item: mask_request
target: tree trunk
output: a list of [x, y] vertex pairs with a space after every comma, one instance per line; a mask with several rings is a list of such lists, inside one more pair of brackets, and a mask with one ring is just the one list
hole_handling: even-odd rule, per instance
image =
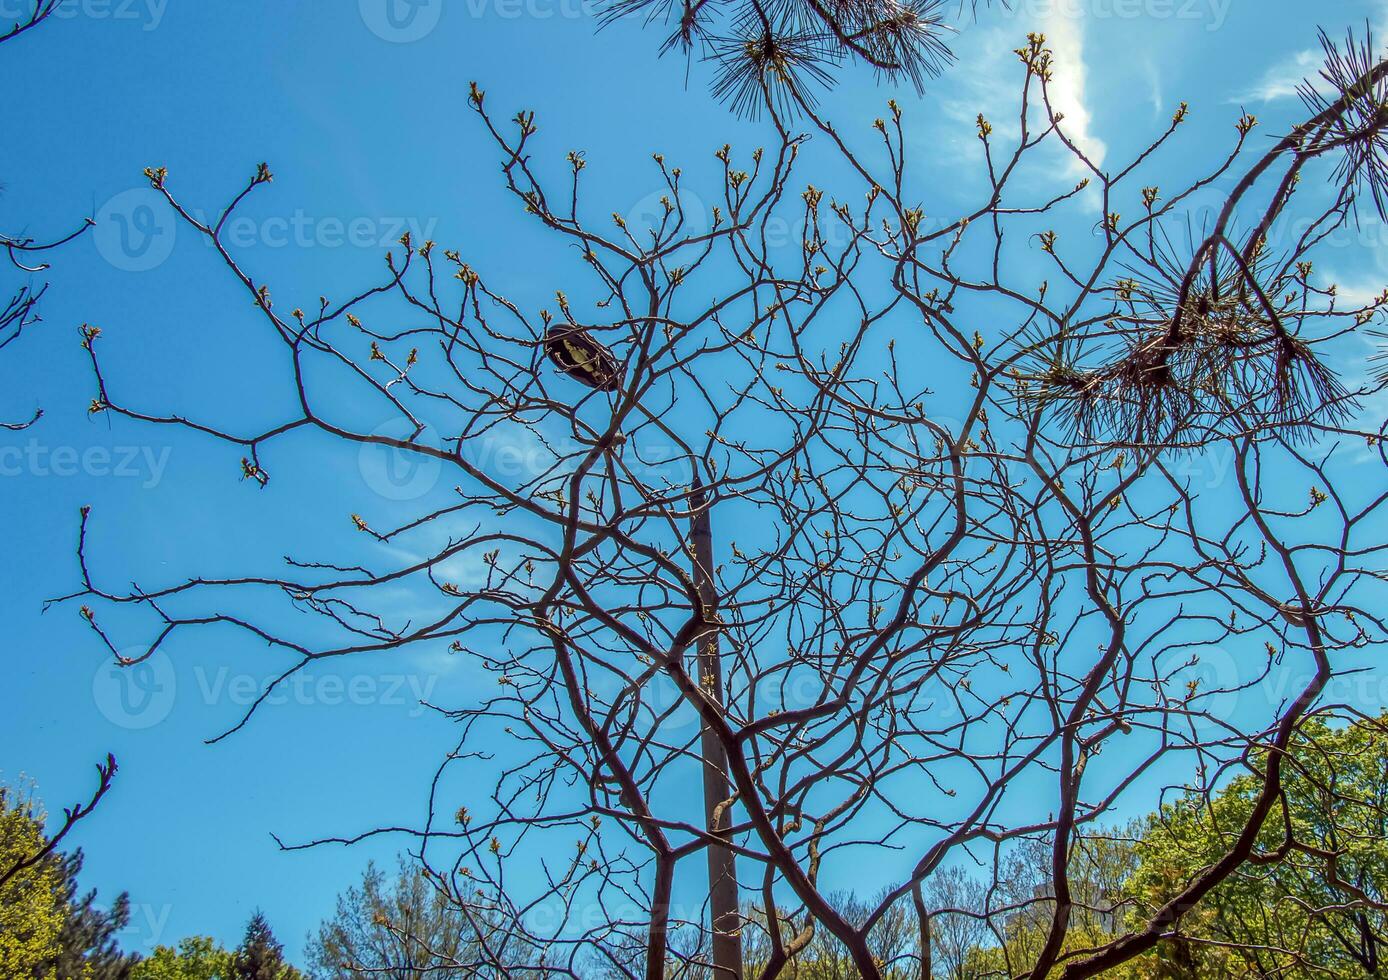
[[[714, 980], [743, 980], [739, 901], [734, 852], [727, 847], [709, 846], [706, 851], [708, 860], [710, 917], [712, 930], [712, 963]], [[693, 580], [699, 593], [705, 617], [713, 618], [717, 610], [717, 592], [713, 578], [715, 565], [712, 531], [707, 499], [695, 465], [692, 486], [691, 545], [694, 557]], [[732, 814], [725, 811], [720, 820], [716, 815], [717, 807], [731, 796], [725, 748], [708, 726], [703, 724], [701, 734], [706, 828], [710, 834], [727, 839]], [[717, 703], [722, 704], [723, 694], [719, 633], [711, 631], [697, 642], [699, 681]]]

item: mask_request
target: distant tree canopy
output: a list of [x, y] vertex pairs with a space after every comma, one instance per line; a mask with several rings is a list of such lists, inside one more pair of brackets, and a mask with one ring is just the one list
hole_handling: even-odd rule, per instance
[[191, 937], [181, 941], [176, 947], [158, 946], [150, 955], [139, 962], [132, 972], [131, 980], [230, 980], [232, 954], [219, 946], [210, 937]]
[[[49, 965], [60, 953], [60, 941], [67, 918], [63, 869], [57, 862], [47, 861], [18, 872], [0, 887], [0, 977], [36, 977], [49, 980], [55, 975]], [[6, 866], [42, 848], [44, 841], [41, 815], [31, 798], [21, 798], [12, 787], [0, 786], [0, 866]]]
[[[1324, 718], [1311, 718], [1299, 730], [1287, 754], [1290, 763], [1280, 800], [1262, 825], [1254, 855], [1174, 928], [1174, 935], [1166, 942], [1167, 972], [1152, 976], [1191, 978], [1227, 975], [1293, 978], [1383, 976], [1388, 954], [1388, 720], [1388, 716], [1334, 727]], [[1256, 777], [1240, 775], [1210, 801], [1193, 792], [1164, 807], [1147, 821], [1135, 846], [1136, 865], [1128, 886], [1138, 909], [1158, 908], [1180, 889], [1181, 882], [1222, 857], [1233, 834], [1246, 822], [1256, 799]], [[1254, 762], [1259, 770], [1267, 765], [1266, 751]]]
[[80, 849], [66, 855], [52, 847], [54, 839], [45, 832], [45, 815], [30, 791], [0, 784], [0, 873], [6, 877], [0, 885], [0, 977], [30, 977], [47, 980], [127, 980], [136, 957], [121, 952], [116, 939], [129, 920], [129, 899], [123, 893], [107, 909], [98, 904], [95, 890], [79, 895], [78, 880], [84, 858]]
[[85, 980], [127, 980], [138, 957], [120, 950], [119, 935], [130, 923], [130, 905], [128, 893], [120, 893], [108, 908], [98, 902], [95, 889], [79, 894], [79, 882], [84, 856], [80, 849], [57, 858], [64, 883], [64, 903], [66, 914], [58, 945], [58, 951], [52, 963], [56, 976], [62, 980], [70, 977]]
[[227, 980], [299, 980], [301, 973], [285, 961], [282, 944], [276, 939], [268, 922], [263, 914], [257, 910], [248, 924], [242, 943], [232, 955]]
[[[1207, 980], [1224, 977], [1256, 977], [1286, 980], [1369, 980], [1383, 975], [1388, 919], [1388, 717], [1345, 723], [1321, 717], [1308, 718], [1291, 746], [1285, 797], [1261, 828], [1256, 856], [1177, 922], [1153, 951], [1104, 973], [1114, 980]], [[873, 952], [890, 980], [1005, 980], [1030, 974], [1044, 946], [1054, 907], [1045, 866], [1047, 848], [1034, 842], [1014, 850], [992, 882], [958, 866], [942, 870], [930, 880], [930, 907], [950, 910], [933, 916], [928, 929], [930, 956], [923, 955], [923, 937], [907, 909], [895, 904], [869, 937]], [[1191, 878], [1227, 852], [1228, 836], [1245, 823], [1257, 783], [1253, 777], [1235, 776], [1211, 799], [1191, 791], [1148, 816], [1113, 830], [1093, 829], [1078, 840], [1072, 858], [1073, 903], [1066, 953], [1071, 956], [1105, 944], [1165, 904]], [[784, 914], [778, 926], [794, 938], [795, 950], [779, 975], [790, 980], [854, 980], [860, 975], [835, 939], [821, 931], [797, 935], [791, 916]], [[762, 976], [777, 944], [768, 941], [768, 919], [760, 907], [745, 909], [744, 964], [749, 976]], [[875, 903], [852, 893], [833, 896], [835, 907], [850, 921], [859, 921]], [[707, 969], [680, 969], [679, 962], [699, 957], [687, 947], [670, 964], [672, 976], [708, 980]], [[1011, 913], [989, 926], [989, 899], [994, 907], [1011, 906]], [[623, 969], [596, 969], [594, 977], [625, 977]], [[620, 965], [632, 969], [640, 957], [632, 950]]]
[[235, 950], [226, 950], [208, 936], [187, 937], [175, 946], [158, 946], [145, 958], [135, 964], [130, 974], [130, 980], [302, 980], [304, 975], [285, 960], [282, 947], [265, 917], [259, 911], [252, 916], [240, 945]]
[[[1346, 722], [1327, 716], [1308, 717], [1289, 746], [1283, 797], [1259, 830], [1256, 854], [1173, 926], [1155, 950], [1104, 974], [1117, 980], [1187, 980], [1239, 976], [1305, 980], [1362, 980], [1382, 976], [1388, 919], [1388, 717]], [[142, 960], [120, 951], [115, 940], [129, 918], [124, 894], [105, 912], [76, 890], [82, 854], [53, 856], [0, 886], [0, 978], [41, 980], [418, 980], [486, 976], [485, 963], [515, 961], [505, 974], [517, 980], [538, 980], [548, 974], [532, 965], [543, 951], [507, 947], [516, 940], [495, 928], [485, 899], [459, 905], [416, 860], [402, 858], [391, 874], [372, 864], [310, 938], [303, 975], [289, 963], [265, 916], [255, 913], [238, 948], [227, 951], [205, 936], [158, 948]], [[1043, 843], [1033, 841], [1011, 851], [992, 881], [966, 866], [949, 866], [930, 877], [923, 900], [935, 911], [923, 932], [908, 906], [893, 903], [869, 933], [870, 946], [887, 980], [1000, 980], [1029, 974], [1042, 950], [1053, 912]], [[1192, 790], [1144, 818], [1113, 830], [1092, 829], [1077, 840], [1071, 860], [1073, 903], [1066, 955], [1103, 945], [1168, 902], [1184, 883], [1227, 852], [1228, 836], [1246, 823], [1258, 783], [1255, 776], [1235, 775], [1210, 797]], [[836, 937], [780, 909], [773, 923], [761, 905], [744, 906], [744, 966], [750, 976], [761, 976], [784, 949], [789, 951], [779, 975], [790, 980], [856, 980], [859, 972]], [[44, 845], [42, 814], [31, 796], [0, 786], [0, 863]], [[572, 974], [590, 980], [617, 980], [638, 969], [645, 950], [616, 942]], [[710, 970], [696, 965], [708, 934], [693, 928], [671, 936], [670, 976], [687, 980], [714, 980]], [[863, 922], [881, 897], [833, 894], [833, 906], [847, 921]], [[1005, 918], [986, 914], [999, 906], [1013, 909]]]
[[[323, 922], [309, 942], [307, 957], [311, 975], [322, 980], [349, 980], [361, 977], [381, 977], [393, 980], [427, 977], [443, 978], [473, 976], [489, 962], [518, 965], [537, 952], [529, 948], [519, 952], [507, 947], [516, 941], [492, 929], [486, 902], [460, 903], [416, 862], [401, 858], [393, 874], [369, 863], [360, 882], [339, 896], [335, 912]], [[514, 970], [507, 975], [523, 980], [542, 975], [532, 971]]]
[[[81, 892], [79, 882], [85, 855], [80, 849], [65, 853], [58, 845], [61, 837], [87, 807], [67, 809], [67, 819], [55, 834], [45, 827], [45, 814], [31, 790], [0, 784], [0, 935], [0, 980], [302, 980], [302, 974], [285, 960], [282, 947], [264, 916], [257, 912], [249, 922], [242, 943], [234, 951], [225, 950], [209, 937], [190, 937], [174, 947], [157, 946], [147, 958], [121, 948], [121, 939], [131, 920], [130, 896], [122, 892], [108, 906], [98, 901], [96, 890]], [[103, 769], [103, 786], [108, 784], [110, 771]]]
[[[1254, 854], [1200, 903], [1175, 922], [1154, 951], [1104, 974], [1134, 980], [1200, 980], [1211, 977], [1244, 976], [1297, 980], [1382, 977], [1384, 945], [1388, 935], [1388, 717], [1344, 723], [1313, 716], [1301, 726], [1287, 753], [1288, 774], [1280, 801], [1260, 827]], [[1072, 858], [1074, 879], [1079, 885], [1068, 944], [1072, 954], [1107, 943], [1131, 923], [1166, 905], [1191, 879], [1225, 856], [1231, 836], [1246, 824], [1256, 796], [1257, 777], [1243, 775], [1230, 778], [1216, 795], [1187, 792], [1144, 819], [1110, 832], [1093, 831], [1079, 840]], [[1019, 906], [995, 939], [972, 950], [957, 978], [968, 980], [1026, 975], [1034, 965], [1052, 914], [1054, 902], [1044, 891], [1045, 876], [1034, 871], [1036, 854], [1021, 854], [1002, 883]], [[1268, 764], [1266, 752], [1254, 763], [1260, 769]]]
[[[1349, 723], [1319, 716], [1307, 720], [1290, 746], [1285, 798], [1262, 825], [1256, 856], [1176, 924], [1154, 951], [1104, 974], [1117, 980], [1188, 980], [1240, 976], [1301, 980], [1381, 977], [1383, 945], [1388, 936], [1388, 716]], [[907, 906], [893, 904], [868, 937], [874, 955], [889, 980], [917, 980], [925, 974], [937, 980], [1000, 980], [1029, 974], [1039, 958], [1053, 913], [1044, 845], [1034, 841], [1012, 851], [992, 881], [961, 865], [943, 869], [929, 880], [925, 900], [937, 911], [923, 934]], [[1067, 955], [1104, 944], [1169, 901], [1185, 882], [1227, 851], [1227, 836], [1246, 821], [1257, 780], [1235, 775], [1211, 798], [1188, 792], [1146, 817], [1113, 830], [1093, 829], [1078, 839], [1072, 859], [1073, 902]], [[310, 948], [311, 976], [339, 980], [377, 976], [399, 980], [419, 976], [458, 978], [476, 975], [479, 947], [475, 923], [482, 908], [452, 905], [417, 864], [403, 860], [392, 880], [374, 866], [339, 900], [337, 912], [321, 926]], [[749, 976], [762, 976], [783, 944], [791, 950], [779, 975], [790, 980], [857, 980], [858, 972], [842, 946], [825, 930], [808, 930], [784, 909], [773, 923], [755, 903], [744, 906], [744, 968]], [[669, 975], [687, 980], [712, 980], [711, 970], [690, 964], [706, 957], [707, 934], [690, 929], [672, 936]], [[639, 971], [644, 949], [615, 943], [576, 973], [593, 980], [615, 980]], [[879, 897], [833, 894], [833, 905], [848, 921], [863, 921]], [[991, 928], [986, 909], [1011, 907]], [[512, 976], [539, 975], [519, 968]]]

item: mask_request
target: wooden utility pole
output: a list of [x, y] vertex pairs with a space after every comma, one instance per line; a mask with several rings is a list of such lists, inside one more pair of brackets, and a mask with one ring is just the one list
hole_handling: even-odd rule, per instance
[[[712, 929], [712, 963], [714, 980], [743, 980], [740, 908], [734, 851], [725, 846], [711, 845], [707, 849], [710, 917]], [[693, 580], [703, 607], [703, 615], [710, 621], [717, 617], [718, 594], [713, 576], [715, 564], [709, 501], [699, 476], [696, 461], [691, 460], [693, 471], [691, 486], [691, 549], [693, 553]], [[715, 837], [730, 841], [731, 807], [720, 807], [731, 795], [725, 747], [708, 725], [701, 722], [701, 746], [706, 829]], [[723, 689], [719, 631], [711, 630], [697, 640], [697, 663], [700, 683], [716, 704], [723, 704]]]

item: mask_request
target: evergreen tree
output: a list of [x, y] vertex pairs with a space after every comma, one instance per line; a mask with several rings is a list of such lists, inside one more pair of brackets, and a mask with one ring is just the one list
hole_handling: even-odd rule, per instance
[[302, 974], [284, 961], [282, 944], [276, 939], [268, 922], [258, 909], [249, 922], [244, 939], [232, 958], [229, 980], [300, 980]]
[[129, 980], [138, 956], [120, 951], [117, 936], [130, 922], [130, 906], [128, 894], [121, 892], [109, 909], [103, 909], [96, 902], [96, 890], [78, 896], [78, 877], [82, 869], [84, 856], [80, 849], [57, 860], [64, 885], [68, 913], [59, 935], [57, 953], [49, 965], [58, 979], [77, 978], [84, 980]]

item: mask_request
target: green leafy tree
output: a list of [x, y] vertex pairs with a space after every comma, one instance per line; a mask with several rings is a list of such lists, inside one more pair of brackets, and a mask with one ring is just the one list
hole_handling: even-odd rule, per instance
[[185, 939], [176, 947], [158, 946], [151, 955], [132, 967], [131, 980], [227, 980], [231, 975], [231, 954], [216, 944], [211, 938], [198, 936]]
[[[34, 977], [40, 980], [58, 980], [53, 964], [60, 952], [60, 943], [68, 913], [63, 870], [59, 863], [51, 860], [43, 860], [13, 872], [0, 886], [0, 978]], [[46, 844], [43, 826], [43, 813], [30, 793], [21, 793], [10, 787], [0, 786], [0, 868], [9, 868], [42, 851]]]
[[[1209, 977], [1257, 977], [1293, 980], [1383, 977], [1388, 921], [1388, 717], [1349, 724], [1315, 716], [1296, 729], [1284, 758], [1285, 775], [1280, 800], [1258, 828], [1251, 857], [1207, 896], [1172, 921], [1157, 948], [1104, 974], [1121, 980], [1202, 980]], [[1246, 772], [1228, 780], [1214, 793], [1189, 790], [1145, 819], [1118, 832], [1092, 832], [1080, 839], [1071, 857], [1072, 908], [1066, 942], [1053, 975], [1059, 975], [1067, 959], [1107, 943], [1170, 902], [1226, 855], [1251, 819], [1269, 755], [1265, 752], [1251, 756]], [[1027, 975], [1034, 969], [1054, 913], [1054, 899], [1046, 890], [1045, 841], [1015, 849], [986, 902], [996, 926], [992, 937], [968, 950], [960, 980]]]
[[[98, 787], [89, 801], [64, 808], [62, 824], [51, 834], [45, 827], [45, 815], [30, 792], [0, 786], [0, 809], [4, 816], [3, 840], [0, 844], [0, 904], [7, 906], [3, 932], [10, 936], [10, 949], [17, 949], [23, 941], [28, 955], [39, 957], [21, 974], [3, 974], [76, 980], [127, 980], [137, 957], [121, 952], [116, 936], [129, 922], [129, 896], [121, 894], [108, 910], [98, 905], [95, 890], [79, 895], [78, 882], [84, 859], [80, 849], [65, 855], [59, 847], [76, 824], [92, 812], [109, 789], [118, 765], [110, 754], [98, 767]], [[56, 889], [56, 908], [49, 898], [50, 889]], [[57, 933], [50, 943], [48, 938], [56, 924]]]
[[[1303, 724], [1292, 742], [1282, 796], [1261, 827], [1252, 859], [1220, 885], [1201, 906], [1180, 920], [1153, 977], [1182, 979], [1218, 975], [1357, 978], [1382, 976], [1388, 965], [1388, 811], [1388, 715], [1378, 719], [1338, 725], [1319, 716]], [[1211, 800], [1192, 792], [1154, 814], [1138, 850], [1140, 863], [1133, 882], [1136, 899], [1153, 907], [1182, 888], [1185, 882], [1218, 859], [1251, 813], [1265, 756], [1251, 760], [1252, 772], [1235, 778]]]

